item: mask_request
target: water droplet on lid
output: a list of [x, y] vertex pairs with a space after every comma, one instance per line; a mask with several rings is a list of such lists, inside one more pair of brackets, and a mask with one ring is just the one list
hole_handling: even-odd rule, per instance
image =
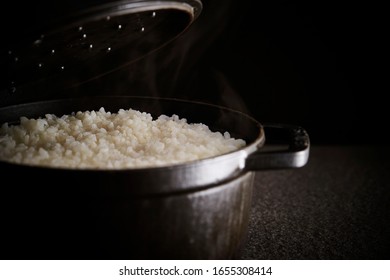
[[106, 19], [108, 21], [112, 18], [109, 16], [107, 16]]
[[19, 60], [18, 56], [17, 58], [16, 56], [14, 59], [15, 62], [18, 62]]
[[43, 64], [42, 63], [38, 63], [38, 67], [41, 68], [42, 68]]
[[66, 68], [63, 66], [61, 66], [60, 69], [63, 70]]
[[156, 12], [153, 12], [152, 15], [153, 18], [156, 17]]
[[52, 56], [54, 53], [55, 55], [55, 50], [53, 48], [51, 51]]
[[78, 28], [78, 31], [82, 31], [83, 29], [82, 25], [81, 27], [80, 25]]
[[117, 26], [118, 30], [122, 29], [122, 25], [120, 24]]
[[143, 32], [145, 31], [145, 28], [143, 27], [142, 26], [140, 31]]
[[34, 41], [34, 45], [37, 46], [39, 46], [42, 42], [42, 40], [40, 39], [38, 39]]
[[111, 47], [109, 47], [105, 50], [108, 52], [112, 51], [111, 50]]
[[92, 49], [93, 48], [93, 44], [90, 44], [89, 47], [89, 49]]
[[10, 49], [8, 52], [9, 55], [12, 55], [12, 51]]
[[82, 37], [85, 38], [88, 36], [85, 34], [83, 34]]

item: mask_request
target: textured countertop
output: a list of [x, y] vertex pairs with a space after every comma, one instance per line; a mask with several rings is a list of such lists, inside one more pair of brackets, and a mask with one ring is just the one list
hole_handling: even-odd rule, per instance
[[310, 158], [308, 164], [300, 169], [260, 172], [256, 174], [252, 210], [247, 241], [242, 253], [242, 259], [390, 259], [390, 147], [319, 146], [313, 146], [311, 150]]

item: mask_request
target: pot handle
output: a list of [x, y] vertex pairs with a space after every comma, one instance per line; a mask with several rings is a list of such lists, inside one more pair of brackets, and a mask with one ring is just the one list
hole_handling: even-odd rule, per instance
[[[301, 127], [292, 125], [280, 124], [266, 124], [262, 126], [264, 127], [266, 138], [266, 145], [257, 151], [249, 155], [246, 160], [245, 169], [250, 171], [274, 169], [297, 168], [304, 166], [308, 161], [310, 146], [310, 141], [307, 132]], [[275, 144], [276, 149], [270, 150], [271, 147], [267, 147], [268, 141], [271, 145]], [[285, 146], [287, 141], [288, 147], [286, 148], [281, 148], [282, 140]]]

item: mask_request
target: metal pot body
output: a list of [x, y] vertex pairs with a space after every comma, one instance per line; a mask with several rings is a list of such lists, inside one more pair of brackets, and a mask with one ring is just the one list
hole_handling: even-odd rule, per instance
[[[39, 174], [19, 174], [25, 178], [31, 178], [23, 181], [32, 183], [23, 187], [3, 186], [7, 191], [2, 190], [5, 200], [1, 205], [1, 214], [2, 222], [0, 258], [7, 259], [223, 259], [236, 258], [245, 239], [250, 209], [254, 173], [248, 172], [226, 182], [194, 191], [151, 196], [107, 196], [94, 193], [92, 188], [99, 187], [96, 181], [89, 182], [74, 181], [71, 185], [68, 179], [60, 177], [55, 178], [48, 175], [44, 178]], [[113, 182], [110, 187], [115, 188], [117, 183]], [[83, 184], [89, 184], [86, 188]]]

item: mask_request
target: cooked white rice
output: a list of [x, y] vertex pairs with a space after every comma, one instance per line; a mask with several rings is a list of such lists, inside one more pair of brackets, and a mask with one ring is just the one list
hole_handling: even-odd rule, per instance
[[3, 124], [0, 130], [0, 160], [24, 164], [71, 168], [84, 168], [115, 169], [160, 166], [181, 163], [216, 156], [236, 150], [246, 145], [244, 140], [231, 138], [229, 133], [212, 132], [205, 124], [189, 124], [186, 119], [180, 119], [176, 114], [171, 117], [163, 115], [154, 120], [150, 114], [133, 110], [121, 110], [117, 113], [109, 113], [102, 108], [98, 111], [79, 112], [59, 117], [48, 113], [44, 118], [34, 119], [20, 118], [20, 125], [13, 125]]

